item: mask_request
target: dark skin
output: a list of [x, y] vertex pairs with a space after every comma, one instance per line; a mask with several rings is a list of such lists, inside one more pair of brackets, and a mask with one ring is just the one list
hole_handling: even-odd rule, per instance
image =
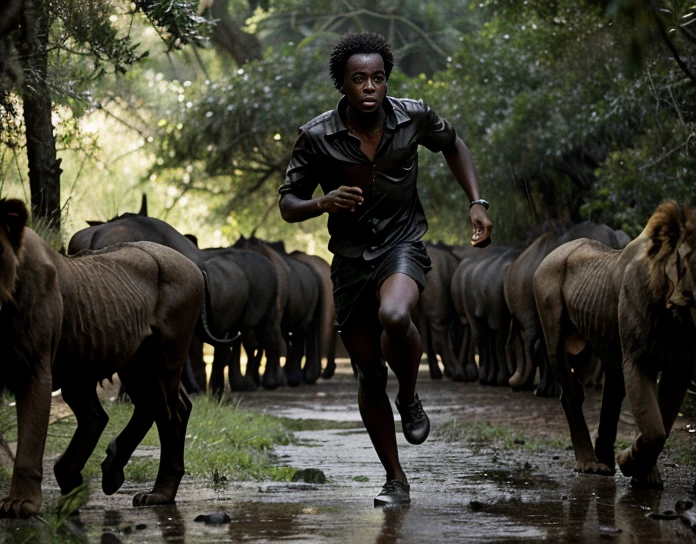
[[[405, 406], [413, 401], [419, 364], [423, 351], [420, 336], [411, 317], [419, 298], [419, 290], [415, 281], [407, 275], [397, 273], [386, 279], [376, 294], [375, 311], [358, 317], [341, 330], [341, 337], [353, 363], [363, 372], [379, 367], [383, 357], [398, 379], [399, 387], [397, 395], [400, 404]], [[347, 62], [343, 89], [347, 100], [346, 123], [351, 134], [360, 140], [361, 151], [372, 161], [381, 140], [386, 115], [382, 105], [387, 93], [387, 79], [381, 54], [354, 54]], [[376, 451], [387, 473], [387, 478], [408, 481], [399, 461], [393, 414], [387, 394], [366, 396], [360, 389], [358, 401], [361, 416]], [[284, 194], [280, 202], [281, 215], [287, 222], [298, 222], [328, 213], [337, 213], [347, 210], [353, 211], [363, 203], [362, 189], [357, 186], [342, 186], [324, 195], [304, 201], [293, 194]], [[444, 156], [450, 170], [471, 201], [480, 198], [477, 176], [470, 153], [461, 139], [457, 137], [454, 148]], [[475, 246], [486, 246], [493, 226], [483, 206], [476, 205], [471, 208], [470, 215], [473, 228], [471, 243]], [[370, 180], [363, 180], [367, 187]]]

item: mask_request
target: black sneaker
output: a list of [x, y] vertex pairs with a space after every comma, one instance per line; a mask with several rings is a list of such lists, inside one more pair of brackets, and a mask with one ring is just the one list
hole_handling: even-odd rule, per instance
[[376, 507], [380, 506], [403, 505], [410, 503], [410, 485], [398, 479], [393, 479], [386, 482], [378, 496], [374, 500], [374, 506]]
[[415, 394], [413, 402], [407, 406], [401, 406], [397, 397], [395, 404], [401, 416], [401, 421], [404, 436], [409, 443], [414, 444], [421, 444], [427, 439], [430, 429], [430, 421], [423, 409], [422, 404], [417, 394]]

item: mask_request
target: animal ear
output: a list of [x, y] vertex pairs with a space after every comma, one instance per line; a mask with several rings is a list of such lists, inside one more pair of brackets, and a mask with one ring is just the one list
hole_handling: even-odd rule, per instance
[[90, 227], [99, 225], [104, 224], [104, 221], [92, 220], [87, 220], [86, 222]]
[[26, 206], [21, 200], [15, 199], [0, 199], [0, 226], [5, 232], [8, 240], [13, 247], [16, 254], [19, 250], [22, 242], [23, 233], [28, 219], [28, 212]]

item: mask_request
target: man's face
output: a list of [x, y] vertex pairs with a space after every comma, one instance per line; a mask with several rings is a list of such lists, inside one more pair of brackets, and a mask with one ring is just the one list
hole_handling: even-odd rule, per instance
[[350, 57], [347, 62], [344, 83], [345, 95], [350, 106], [359, 111], [367, 113], [378, 110], [381, 106], [387, 91], [387, 83], [383, 60], [380, 54], [376, 53], [356, 54]]

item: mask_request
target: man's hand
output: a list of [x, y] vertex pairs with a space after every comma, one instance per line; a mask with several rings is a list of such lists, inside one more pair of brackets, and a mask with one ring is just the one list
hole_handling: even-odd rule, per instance
[[339, 188], [330, 192], [322, 197], [319, 202], [319, 207], [324, 211], [330, 213], [334, 213], [345, 210], [355, 211], [355, 208], [363, 203], [364, 199], [362, 196], [362, 189], [358, 187], [340, 186]]
[[486, 209], [483, 205], [477, 204], [470, 208], [470, 217], [473, 229], [471, 243], [473, 247], [483, 248], [489, 245], [491, 241], [490, 237], [493, 226]]

